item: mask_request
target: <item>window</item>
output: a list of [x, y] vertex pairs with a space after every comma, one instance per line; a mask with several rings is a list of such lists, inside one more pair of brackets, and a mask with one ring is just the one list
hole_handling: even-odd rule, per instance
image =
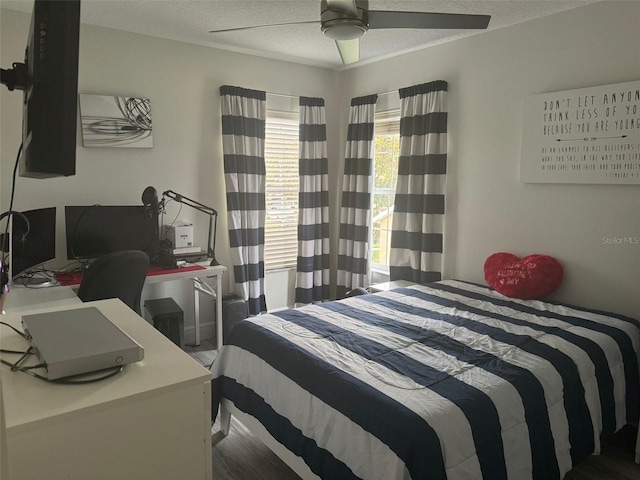
[[267, 109], [265, 148], [266, 182], [265, 186], [266, 206], [265, 231], [265, 269], [270, 270], [295, 267], [297, 260], [298, 198], [299, 186], [299, 126], [298, 113]]
[[394, 200], [397, 180], [400, 134], [399, 136], [400, 116], [400, 109], [394, 109], [375, 113], [373, 192], [372, 199], [372, 220], [371, 261], [373, 270], [382, 273], [389, 273], [389, 261]]

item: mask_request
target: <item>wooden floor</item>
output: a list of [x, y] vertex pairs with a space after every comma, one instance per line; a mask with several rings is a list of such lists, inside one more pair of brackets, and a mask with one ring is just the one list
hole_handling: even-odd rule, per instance
[[[213, 480], [301, 480], [298, 476], [264, 444], [251, 435], [245, 426], [235, 419], [232, 419], [229, 435], [225, 437], [221, 434], [218, 420], [213, 426], [214, 434], [212, 438], [213, 470]], [[200, 347], [186, 346], [185, 350], [202, 365], [209, 368], [217, 354], [214, 343], [209, 340], [202, 340]]]
[[[300, 478], [261, 442], [252, 436], [250, 432], [237, 420], [232, 419], [230, 434], [225, 438], [219, 433], [213, 435], [213, 480], [300, 480]], [[565, 476], [565, 480], [640, 480], [640, 466], [634, 463], [634, 453], [637, 430], [633, 427], [624, 427], [620, 432], [603, 441], [601, 455], [588, 457]], [[200, 347], [185, 347], [188, 353], [207, 368], [212, 363], [216, 354], [213, 344], [204, 340]], [[213, 432], [219, 432], [219, 426], [214, 424]]]
[[184, 350], [202, 365], [208, 369], [213, 362], [217, 354], [215, 340], [209, 339], [203, 339], [199, 346], [185, 346]]
[[253, 436], [238, 420], [232, 418], [229, 436], [224, 437], [220, 434], [218, 425], [214, 424], [213, 432], [218, 432], [212, 437], [213, 471], [213, 480], [301, 480], [295, 473], [267, 447]]
[[601, 454], [596, 456], [591, 456], [579, 464], [565, 476], [565, 480], [640, 480], [640, 465], [634, 463], [635, 453], [635, 443], [637, 435], [637, 429], [627, 425], [616, 434], [603, 440]]

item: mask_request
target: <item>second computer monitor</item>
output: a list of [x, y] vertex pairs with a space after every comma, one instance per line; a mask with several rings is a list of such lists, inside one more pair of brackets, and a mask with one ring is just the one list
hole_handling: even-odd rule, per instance
[[93, 205], [91, 206], [66, 206], [65, 211], [67, 259], [92, 259], [115, 251], [126, 250], [141, 250], [151, 255], [158, 249], [157, 224], [156, 216], [150, 215], [144, 206], [111, 206]]
[[11, 259], [10, 266], [12, 279], [34, 267], [55, 259], [56, 253], [55, 245], [56, 235], [56, 207], [22, 211], [22, 215], [14, 215], [12, 221], [11, 244]]

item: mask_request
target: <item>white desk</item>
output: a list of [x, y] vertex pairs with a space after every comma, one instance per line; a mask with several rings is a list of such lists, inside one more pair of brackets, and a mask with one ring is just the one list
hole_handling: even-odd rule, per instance
[[[149, 284], [182, 279], [191, 279], [193, 283], [194, 293], [194, 309], [195, 345], [200, 345], [200, 321], [199, 314], [200, 304], [199, 293], [204, 293], [215, 298], [218, 297], [216, 301], [216, 338], [218, 351], [221, 350], [223, 337], [222, 308], [222, 275], [227, 269], [224, 265], [210, 266], [208, 261], [196, 263], [200, 266], [205, 267], [205, 270], [187, 271], [157, 275], [147, 276], [145, 282]], [[202, 279], [215, 277], [216, 283], [215, 291], [211, 289], [208, 284], [204, 283]]]
[[61, 286], [37, 288], [28, 288], [20, 286], [12, 286], [8, 294], [5, 309], [6, 313], [19, 313], [37, 308], [52, 308], [78, 304], [82, 303], [73, 288], [68, 286], [66, 287]]
[[[211, 406], [210, 373], [117, 299], [36, 310], [40, 312], [93, 305], [143, 346], [145, 355], [142, 361], [126, 366], [123, 372], [107, 380], [85, 385], [66, 385], [49, 383], [20, 372], [11, 372], [7, 366], [0, 364], [0, 372], [4, 402], [8, 466], [12, 480], [52, 479], [139, 480], [212, 479], [211, 434]], [[1, 326], [3, 349], [25, 349], [25, 341], [6, 326]], [[20, 328], [21, 313], [7, 313], [1, 320]]]
[[[194, 304], [195, 344], [200, 346], [200, 302], [199, 293], [204, 293], [214, 297], [219, 296], [216, 302], [216, 335], [218, 351], [222, 346], [223, 333], [222, 314], [222, 276], [227, 269], [224, 265], [210, 266], [207, 261], [196, 264], [205, 268], [201, 270], [172, 272], [165, 274], [146, 276], [145, 284], [150, 284], [183, 279], [189, 279], [193, 281], [194, 295]], [[73, 297], [79, 302], [72, 287], [57, 286], [53, 287], [29, 288], [17, 285], [11, 287], [5, 309], [6, 313], [23, 311], [30, 308], [53, 307], [60, 305], [68, 304]], [[201, 280], [203, 279], [215, 277], [216, 285], [214, 290]]]

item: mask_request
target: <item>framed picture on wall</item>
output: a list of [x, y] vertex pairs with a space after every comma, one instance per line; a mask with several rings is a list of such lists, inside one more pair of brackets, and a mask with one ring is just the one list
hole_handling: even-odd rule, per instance
[[153, 148], [151, 105], [149, 99], [138, 97], [79, 94], [83, 147], [112, 147]]
[[527, 183], [631, 184], [640, 186], [640, 80], [628, 82], [534, 95], [525, 99], [524, 110], [521, 165], [521, 181]]

